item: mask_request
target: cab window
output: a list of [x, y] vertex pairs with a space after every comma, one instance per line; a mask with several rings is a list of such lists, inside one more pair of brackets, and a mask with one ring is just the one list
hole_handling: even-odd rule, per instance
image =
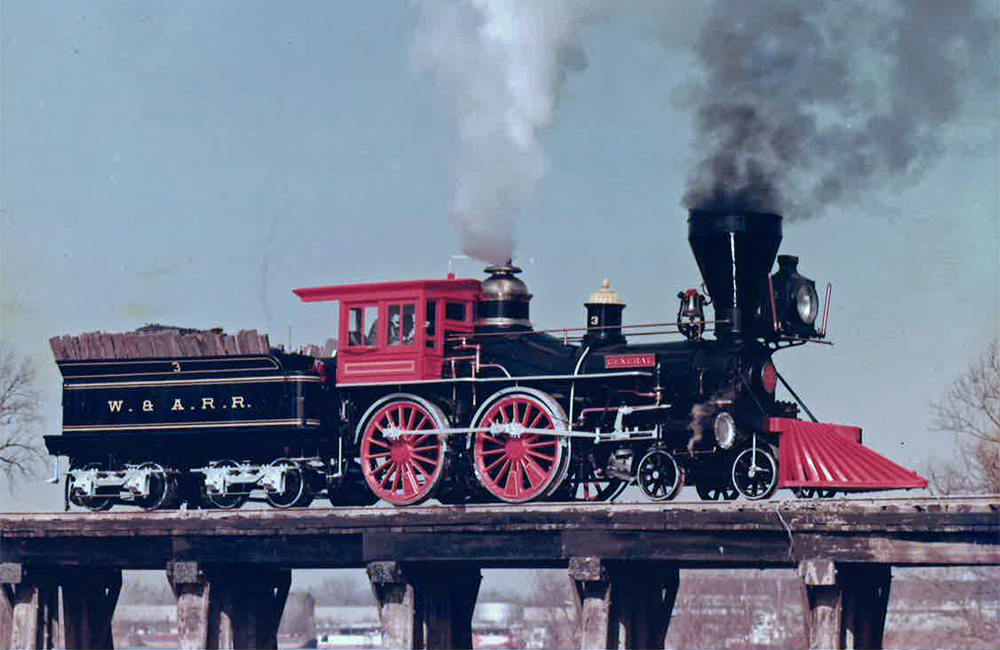
[[447, 302], [445, 308], [445, 316], [446, 320], [464, 322], [466, 319], [466, 305], [463, 303], [451, 302]]
[[349, 311], [349, 323], [348, 344], [351, 346], [358, 346], [362, 345], [363, 329], [363, 308], [351, 308]]
[[436, 312], [436, 300], [428, 300], [426, 303], [426, 321], [425, 325], [426, 339], [426, 348], [434, 348], [436, 343], [435, 339], [436, 327], [436, 321], [437, 317]]
[[387, 340], [388, 346], [405, 345], [411, 345], [415, 342], [416, 306], [413, 302], [404, 304], [393, 304], [388, 306], [388, 320], [389, 326]]
[[364, 308], [365, 312], [364, 316], [366, 325], [368, 328], [368, 332], [365, 338], [365, 345], [370, 346], [374, 346], [378, 345], [378, 306], [369, 306]]
[[350, 308], [348, 320], [348, 346], [375, 346], [378, 342], [377, 336], [378, 330], [378, 306], [354, 307]]

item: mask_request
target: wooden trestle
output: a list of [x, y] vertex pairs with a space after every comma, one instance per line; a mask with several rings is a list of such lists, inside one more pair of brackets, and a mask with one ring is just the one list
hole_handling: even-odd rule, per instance
[[[496, 506], [279, 510], [138, 512], [0, 515], [0, 578], [5, 596], [0, 602], [0, 643], [3, 647], [52, 648], [60, 619], [68, 648], [112, 647], [110, 624], [121, 583], [121, 569], [164, 569], [178, 599], [180, 647], [276, 648], [276, 632], [294, 568], [366, 567], [379, 605], [386, 648], [471, 647], [471, 618], [483, 567], [566, 567], [576, 587], [583, 648], [663, 647], [682, 569], [798, 567], [802, 578], [811, 647], [880, 647], [893, 566], [1000, 565], [1000, 496], [968, 498], [774, 500], [766, 502]], [[60, 618], [58, 591], [63, 594]]]

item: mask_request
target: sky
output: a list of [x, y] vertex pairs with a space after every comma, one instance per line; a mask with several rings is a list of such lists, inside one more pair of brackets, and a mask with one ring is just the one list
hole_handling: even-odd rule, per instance
[[[461, 252], [460, 235], [448, 220], [457, 127], [436, 79], [413, 57], [422, 8], [402, 2], [102, 2], [5, 0], [0, 6], [0, 332], [14, 350], [32, 357], [40, 375], [45, 434], [60, 431], [60, 378], [47, 344], [51, 335], [127, 331], [151, 322], [201, 328], [256, 329], [269, 333], [273, 344], [320, 343], [337, 332], [332, 304], [301, 304], [290, 291], [296, 287], [445, 276], [450, 256]], [[866, 444], [912, 469], [952, 457], [949, 435], [933, 431], [931, 404], [1000, 331], [1000, 100], [995, 87], [973, 95], [940, 136], [941, 153], [909, 187], [891, 185], [810, 219], [785, 224], [782, 252], [800, 255], [800, 271], [821, 285], [834, 284], [828, 332], [835, 344], [783, 351], [775, 358], [779, 368], [821, 420], [863, 426]], [[660, 28], [625, 20], [590, 23], [580, 30], [587, 66], [566, 79], [551, 118], [539, 135], [547, 164], [545, 174], [515, 210], [515, 258], [533, 295], [532, 318], [537, 328], [584, 326], [584, 302], [606, 277], [626, 302], [627, 323], [672, 321], [676, 314], [676, 291], [701, 284], [686, 238], [685, 184], [698, 157], [692, 111], [677, 97], [701, 71], [691, 53], [663, 46]], [[61, 490], [38, 479], [0, 493], [5, 511], [62, 509]], [[458, 259], [453, 265], [460, 276], [481, 278], [483, 263]], [[995, 41], [981, 56], [996, 63]]]

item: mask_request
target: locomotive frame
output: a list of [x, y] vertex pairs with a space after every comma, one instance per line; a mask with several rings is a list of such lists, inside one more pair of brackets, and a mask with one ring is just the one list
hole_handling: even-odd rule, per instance
[[[271, 349], [266, 354], [101, 360], [81, 358], [58, 361], [64, 377], [64, 434], [45, 437], [50, 454], [70, 456], [65, 501], [97, 511], [125, 502], [148, 509], [179, 507], [237, 508], [254, 498], [280, 508], [303, 507], [322, 494], [334, 505], [366, 505], [381, 500], [397, 506], [414, 505], [435, 497], [445, 505], [480, 501], [613, 500], [632, 482], [651, 500], [672, 500], [684, 485], [694, 485], [701, 499], [768, 498], [779, 488], [791, 488], [797, 496], [832, 496], [832, 492], [926, 487], [926, 481], [861, 445], [860, 428], [815, 422], [798, 420], [800, 400], [776, 370], [771, 355], [784, 348], [825, 340], [827, 315], [820, 319], [815, 283], [797, 272], [797, 257], [779, 256], [779, 271], [771, 274], [782, 232], [779, 215], [691, 212], [688, 238], [709, 293], [681, 291], [677, 320], [668, 328], [683, 340], [631, 343], [628, 338], [664, 333], [664, 327], [623, 325], [623, 304], [607, 282], [587, 301], [587, 328], [536, 332], [529, 321], [530, 294], [511, 263], [489, 267], [486, 281], [453, 278], [295, 289], [301, 300], [340, 302], [337, 353], [323, 358]], [[796, 402], [775, 399], [777, 382], [786, 386]], [[705, 319], [705, 305], [714, 305], [715, 321]]]

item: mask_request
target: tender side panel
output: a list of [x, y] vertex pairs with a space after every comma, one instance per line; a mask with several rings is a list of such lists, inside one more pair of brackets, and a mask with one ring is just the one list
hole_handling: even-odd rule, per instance
[[60, 368], [65, 378], [63, 394], [63, 435], [46, 437], [49, 452], [73, 455], [82, 451], [90, 444], [173, 434], [189, 438], [202, 434], [205, 441], [246, 433], [255, 437], [268, 432], [318, 431], [323, 423], [324, 398], [321, 377], [299, 366], [292, 370], [275, 356], [233, 357], [60, 362]]

